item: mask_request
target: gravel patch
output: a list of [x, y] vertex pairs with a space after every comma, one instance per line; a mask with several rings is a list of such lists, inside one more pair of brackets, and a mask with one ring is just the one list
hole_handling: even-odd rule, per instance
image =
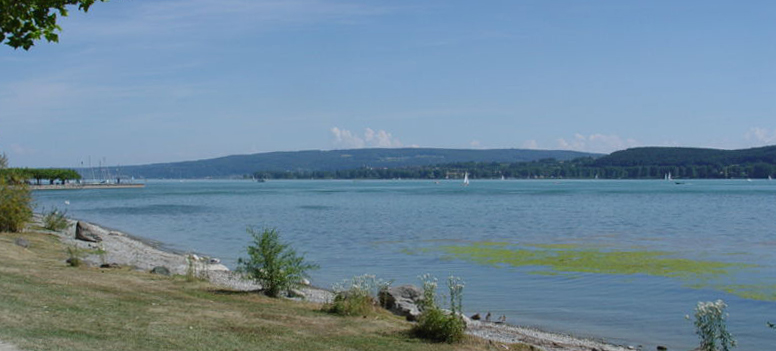
[[534, 346], [547, 351], [627, 351], [634, 350], [634, 347], [612, 345], [601, 341], [580, 338], [572, 336], [538, 330], [532, 328], [477, 321], [470, 321], [467, 325], [467, 334], [473, 335], [478, 337], [500, 343], [522, 343]]
[[[254, 291], [261, 290], [261, 286], [252, 280], [244, 279], [243, 275], [230, 270], [216, 259], [204, 256], [174, 252], [160, 249], [157, 244], [150, 241], [137, 238], [115, 230], [111, 230], [94, 224], [81, 221], [82, 226], [102, 239], [100, 242], [89, 242], [75, 239], [77, 221], [70, 221], [70, 228], [60, 232], [50, 232], [59, 236], [61, 240], [65, 245], [78, 248], [89, 253], [83, 260], [93, 266], [99, 266], [103, 264], [115, 264], [134, 267], [139, 270], [148, 271], [158, 266], [166, 267], [171, 274], [184, 275], [191, 274], [208, 280], [213, 284], [236, 291]], [[310, 286], [303, 286], [295, 290], [301, 294], [292, 299], [321, 303], [333, 301], [333, 293], [326, 290]]]

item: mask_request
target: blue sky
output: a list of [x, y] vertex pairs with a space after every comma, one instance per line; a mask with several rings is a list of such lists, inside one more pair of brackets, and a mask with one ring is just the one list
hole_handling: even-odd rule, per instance
[[776, 144], [776, 3], [769, 1], [490, 1], [142, 0], [116, 0], [95, 4], [88, 14], [74, 12], [61, 22], [60, 44], [40, 42], [28, 52], [0, 46], [0, 151], [7, 153], [13, 166], [76, 166], [88, 160], [124, 165], [200, 159], [227, 155], [274, 151], [368, 147], [529, 148], [609, 152], [633, 146], [693, 146], [731, 149]]

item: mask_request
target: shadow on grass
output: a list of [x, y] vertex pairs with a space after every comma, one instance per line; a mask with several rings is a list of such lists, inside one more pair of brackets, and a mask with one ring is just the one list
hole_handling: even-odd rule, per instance
[[217, 295], [234, 296], [245, 296], [253, 294], [262, 294], [263, 290], [259, 289], [256, 290], [242, 291], [226, 289], [208, 289], [207, 291], [210, 293]]

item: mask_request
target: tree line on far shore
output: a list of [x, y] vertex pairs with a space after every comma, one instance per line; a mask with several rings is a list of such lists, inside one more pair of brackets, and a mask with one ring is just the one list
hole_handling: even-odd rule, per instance
[[248, 176], [260, 179], [429, 179], [463, 178], [467, 172], [470, 178], [489, 179], [510, 178], [527, 179], [663, 179], [669, 175], [673, 178], [693, 179], [767, 178], [776, 176], [776, 145], [758, 148], [737, 150], [721, 150], [711, 149], [655, 147], [635, 148], [616, 152], [599, 158], [583, 157], [570, 160], [561, 160], [549, 158], [525, 162], [460, 162], [435, 165], [427, 165], [389, 168], [369, 167], [365, 166], [357, 169], [333, 170], [260, 171]]
[[669, 174], [676, 179], [720, 179], [743, 178], [761, 178], [776, 177], [776, 164], [760, 163], [733, 165], [683, 165], [669, 166], [651, 165], [629, 166], [598, 166], [593, 158], [581, 158], [570, 161], [559, 161], [550, 159], [528, 162], [511, 163], [481, 162], [454, 163], [441, 165], [398, 168], [373, 168], [365, 167], [357, 169], [330, 171], [268, 171], [256, 172], [251, 176], [258, 179], [426, 179], [433, 180], [462, 178], [467, 172], [470, 178], [481, 179], [498, 179], [502, 177], [510, 179], [663, 179]]
[[35, 180], [35, 184], [41, 185], [43, 180], [47, 180], [49, 184], [62, 183], [66, 183], [71, 180], [79, 180], [83, 177], [76, 171], [71, 169], [57, 168], [6, 168], [4, 169], [0, 169], [0, 177], [1, 177], [7, 180], [20, 180], [24, 181]]

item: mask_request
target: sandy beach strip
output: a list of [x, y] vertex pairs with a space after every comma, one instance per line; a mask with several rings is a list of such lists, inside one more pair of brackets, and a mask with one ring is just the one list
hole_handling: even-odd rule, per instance
[[[208, 257], [164, 250], [150, 240], [146, 240], [98, 225], [81, 221], [84, 227], [101, 238], [101, 242], [90, 242], [76, 239], [76, 221], [71, 220], [69, 229], [59, 232], [51, 232], [59, 236], [65, 245], [86, 250], [102, 252], [102, 254], [90, 254], [84, 258], [90, 265], [115, 264], [134, 267], [139, 270], [150, 271], [155, 267], [162, 266], [168, 269], [171, 274], [185, 275], [190, 274], [206, 279], [218, 286], [238, 291], [260, 291], [261, 286], [250, 280], [246, 280], [239, 274], [232, 271], [227, 267]], [[622, 346], [609, 344], [605, 342], [538, 330], [532, 328], [478, 321], [467, 321], [467, 333], [497, 343], [524, 343], [548, 351], [625, 351], [637, 349], [632, 346]], [[327, 290], [309, 286], [303, 286], [298, 289], [304, 296], [305, 301], [317, 303], [325, 303], [333, 300], [333, 293]], [[15, 351], [13, 348], [5, 350], [0, 343], [0, 351]]]

